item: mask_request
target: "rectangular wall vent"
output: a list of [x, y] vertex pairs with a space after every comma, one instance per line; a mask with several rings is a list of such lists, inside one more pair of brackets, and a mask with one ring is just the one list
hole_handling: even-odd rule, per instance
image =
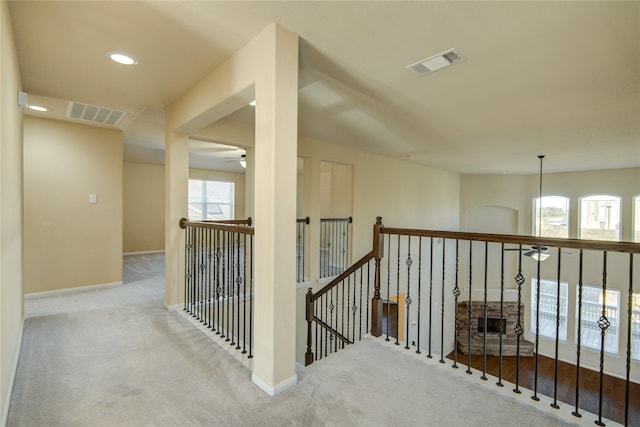
[[126, 112], [93, 105], [70, 101], [68, 105], [67, 112], [67, 117], [70, 118], [115, 126], [122, 120], [126, 114]]
[[407, 66], [405, 68], [409, 69], [418, 75], [425, 75], [461, 62], [465, 61], [466, 59], [462, 54], [455, 49], [450, 49]]

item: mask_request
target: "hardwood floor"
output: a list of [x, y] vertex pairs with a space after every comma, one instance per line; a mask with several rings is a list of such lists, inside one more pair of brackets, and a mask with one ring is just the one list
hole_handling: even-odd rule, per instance
[[[626, 385], [624, 380], [606, 375], [603, 378], [603, 393], [602, 416], [622, 424], [625, 420], [625, 395]], [[580, 374], [579, 409], [588, 411], [597, 415], [599, 411], [599, 397], [600, 377], [598, 373], [581, 367]], [[569, 363], [558, 361], [558, 372], [557, 400], [575, 408], [576, 380], [576, 367]], [[555, 363], [554, 359], [539, 355], [538, 366], [538, 394], [553, 397], [554, 393]], [[520, 357], [519, 387], [533, 390], [534, 386], [535, 366], [535, 357]], [[640, 384], [630, 383], [629, 394], [629, 426], [640, 426]], [[503, 368], [502, 375], [503, 381], [515, 383], [516, 369], [516, 357], [503, 357]], [[487, 373], [497, 377], [499, 368], [499, 356], [487, 356]], [[483, 361], [482, 356], [471, 356], [471, 367], [482, 371]], [[467, 355], [458, 353], [458, 365], [467, 365]], [[453, 352], [446, 357], [453, 360]]]

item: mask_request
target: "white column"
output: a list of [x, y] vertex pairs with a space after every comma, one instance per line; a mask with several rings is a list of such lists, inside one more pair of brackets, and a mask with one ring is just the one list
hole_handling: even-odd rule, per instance
[[276, 394], [296, 384], [295, 362], [296, 310], [295, 290], [296, 254], [295, 250], [297, 157], [297, 122], [298, 36], [275, 24], [264, 31], [271, 42], [266, 43], [257, 58], [255, 90], [256, 97], [255, 190], [255, 255], [254, 276], [255, 287], [254, 360], [252, 381], [270, 395]]
[[188, 137], [167, 132], [165, 144], [165, 305], [170, 306], [184, 302], [184, 278], [185, 270], [184, 259], [185, 231], [179, 228], [179, 220], [183, 217], [187, 217], [189, 165], [188, 152]]

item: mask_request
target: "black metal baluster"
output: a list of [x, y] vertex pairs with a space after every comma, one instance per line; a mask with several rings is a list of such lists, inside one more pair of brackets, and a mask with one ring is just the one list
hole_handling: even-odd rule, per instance
[[472, 374], [471, 367], [471, 349], [472, 351], [471, 342], [471, 337], [472, 333], [471, 329], [472, 319], [472, 254], [473, 242], [469, 240], [469, 284], [468, 307], [467, 306], [468, 313], [468, 342], [467, 367], [466, 374]]
[[430, 237], [430, 260], [429, 299], [429, 303], [428, 318], [429, 322], [428, 337], [428, 351], [427, 358], [432, 358], [431, 349], [432, 351], [432, 321], [433, 299], [433, 237]]
[[397, 266], [396, 289], [396, 297], [397, 309], [396, 316], [397, 324], [396, 333], [396, 337], [395, 345], [399, 345], [399, 330], [400, 332], [399, 311], [401, 302], [400, 299], [400, 263], [401, 243], [400, 241], [401, 237], [398, 233], [397, 240], [397, 247], [398, 251], [397, 256]]
[[487, 362], [487, 346], [488, 312], [488, 247], [488, 242], [485, 242], [484, 261], [484, 296], [483, 319], [483, 370], [481, 378], [483, 380], [487, 380], [486, 374]]
[[454, 369], [458, 369], [457, 363], [458, 351], [457, 339], [458, 327], [458, 298], [461, 293], [459, 287], [458, 274], [459, 276], [459, 240], [456, 239], [455, 256], [455, 285], [453, 290], [454, 300], [454, 310], [455, 314], [454, 325], [454, 361], [452, 366]]
[[190, 227], [186, 226], [185, 229], [185, 253], [184, 251], [185, 256], [184, 261], [185, 259], [185, 270], [184, 291], [184, 305], [183, 310], [187, 311], [188, 300], [189, 278], [189, 271], [190, 239]]
[[389, 255], [387, 258], [388, 263], [387, 270], [387, 301], [386, 322], [386, 337], [385, 341], [389, 341], [390, 319], [390, 273], [391, 267], [390, 269], [391, 249], [391, 236], [389, 236], [388, 243], [388, 248], [387, 252]]
[[[342, 291], [342, 296], [341, 301], [342, 301], [341, 322], [341, 333], [344, 337], [345, 335], [345, 311], [344, 313], [345, 306], [344, 302], [345, 290], [344, 281], [337, 286], [340, 286], [340, 290]], [[336, 328], [337, 326], [337, 313], [336, 315]], [[347, 332], [349, 327], [347, 323]], [[348, 317], [347, 320], [348, 322]]]
[[410, 281], [411, 273], [411, 266], [413, 262], [411, 256], [411, 237], [409, 234], [408, 239], [408, 245], [407, 243], [408, 253], [406, 262], [407, 268], [407, 295], [405, 300], [406, 306], [406, 328], [405, 349], [409, 349], [409, 335], [410, 313], [411, 297], [410, 293], [411, 289], [411, 279]]
[[366, 301], [365, 322], [365, 333], [369, 333], [369, 321], [368, 323], [369, 317], [369, 300], [371, 299], [370, 294], [370, 260], [367, 264], [367, 282]]
[[[324, 317], [325, 321], [326, 321], [329, 308], [327, 295], [326, 294], [322, 296], [325, 302], [325, 310]], [[327, 356], [327, 350], [328, 332], [326, 328], [322, 328], [324, 329], [324, 340], [325, 344], [324, 347], [325, 349], [324, 356]]]
[[240, 349], [240, 318], [241, 306], [240, 301], [241, 293], [240, 291], [243, 279], [241, 272], [241, 255], [240, 246], [241, 240], [240, 233], [237, 233], [237, 266], [236, 289], [236, 298], [237, 302], [236, 306], [237, 314], [236, 330], [237, 338], [237, 342], [236, 349]]
[[351, 308], [353, 320], [352, 318], [352, 342], [356, 342], [355, 326], [356, 328], [356, 312], [358, 308], [356, 301], [357, 276], [357, 272], [358, 271], [354, 272], [353, 281], [353, 305]]
[[634, 253], [629, 253], [629, 279], [627, 317], [627, 334], [626, 357], [626, 371], [625, 394], [625, 408], [624, 425], [629, 426], [629, 415], [630, 409], [629, 405], [630, 393], [630, 374], [632, 351], [631, 343], [632, 339], [633, 289], [633, 277]]
[[222, 295], [222, 288], [221, 277], [223, 269], [222, 263], [223, 251], [222, 253], [223, 243], [223, 236], [221, 230], [216, 230], [216, 315], [215, 330], [217, 335], [221, 335], [221, 307], [220, 307]]
[[249, 239], [250, 245], [250, 289], [249, 294], [250, 298], [249, 321], [249, 354], [248, 358], [253, 358], [253, 315], [254, 293], [253, 295], [254, 275], [253, 270], [254, 264], [253, 235], [251, 235]]
[[520, 358], [520, 341], [524, 331], [521, 321], [522, 317], [521, 310], [521, 302], [522, 286], [525, 282], [525, 278], [522, 274], [522, 246], [520, 243], [518, 253], [518, 272], [515, 278], [517, 286], [517, 322], [514, 331], [517, 337], [516, 344], [516, 369], [515, 386], [514, 393], [520, 394], [521, 392], [519, 388]]
[[537, 264], [536, 287], [536, 323], [535, 346], [535, 351], [534, 384], [534, 395], [532, 396], [532, 400], [539, 401], [539, 397], [537, 396], [538, 386], [538, 379], [539, 357], [539, 344], [540, 322], [540, 292], [541, 284], [540, 286], [541, 276], [541, 248], [542, 247], [538, 246], [537, 251]]
[[[362, 305], [363, 297], [363, 272], [364, 266], [359, 269], [360, 273], [360, 282], [359, 303], [358, 305], [359, 309], [359, 340], [363, 339], [362, 338], [362, 311], [363, 303]], [[369, 262], [368, 264], [367, 262], [367, 268], [368, 266]]]
[[439, 361], [441, 363], [445, 363], [444, 358], [444, 323], [445, 301], [445, 287], [446, 257], [445, 255], [446, 239], [442, 239], [442, 278], [441, 301], [441, 357]]
[[576, 361], [576, 381], [575, 404], [575, 410], [571, 413], [578, 418], [582, 416], [579, 411], [580, 378], [580, 368], [581, 346], [582, 301], [583, 293], [583, 249], [580, 249], [579, 256], [579, 269], [578, 292], [578, 306], [577, 310], [578, 314], [577, 325], [577, 338]]
[[504, 243], [501, 243], [501, 265], [500, 288], [500, 312], [499, 316], [500, 320], [499, 341], [499, 351], [498, 382], [495, 384], [500, 387], [503, 387], [502, 381], [503, 359], [503, 335], [506, 331], [506, 321], [504, 318], [503, 308], [504, 302]]
[[602, 420], [603, 402], [604, 368], [605, 346], [606, 331], [610, 325], [610, 323], [606, 315], [607, 287], [607, 251], [603, 251], [603, 256], [602, 288], [603, 295], [602, 308], [602, 314], [598, 321], [598, 325], [601, 330], [600, 366], [599, 367], [599, 393], [598, 416], [598, 420], [594, 422], [600, 426], [605, 426], [605, 424]]
[[247, 234], [244, 234], [243, 237], [244, 258], [243, 267], [243, 322], [243, 334], [242, 332], [243, 349], [242, 354], [246, 354], [246, 344], [247, 340], [246, 331], [247, 318], [246, 313], [247, 303], [247, 292], [246, 294], [247, 285]]
[[561, 256], [562, 252], [560, 246], [558, 249], [557, 273], [556, 312], [556, 329], [555, 350], [554, 373], [554, 383], [553, 402], [550, 406], [556, 409], [559, 409], [557, 402], [558, 374], [559, 345], [560, 317], [561, 291]]
[[[350, 326], [350, 321], [349, 312], [350, 304], [351, 282], [351, 276], [346, 277], [347, 285], [347, 298], [346, 303], [345, 305], [344, 294], [343, 295], [342, 303], [345, 307], [345, 310], [343, 311], [346, 315], [347, 319], [347, 323], [346, 334], [343, 333], [343, 336], [348, 337]], [[344, 283], [343, 281], [342, 285], [343, 291], [344, 289]]]
[[207, 231], [207, 249], [208, 247], [207, 256], [207, 303], [206, 307], [207, 321], [207, 328], [210, 329], [211, 327], [211, 321], [212, 309], [211, 305], [213, 300], [212, 298], [213, 266], [213, 261], [212, 238], [213, 230], [209, 229]]
[[[316, 350], [314, 354], [314, 357], [317, 362], [318, 357], [319, 353], [321, 356], [322, 351], [319, 346], [319, 339], [321, 339], [320, 334], [318, 330], [318, 324], [316, 321], [315, 326], [315, 348]], [[314, 313], [319, 313], [318, 308], [318, 306], [323, 307], [318, 303], [317, 299], [315, 302], [314, 300]]]
[[421, 315], [421, 289], [422, 267], [422, 236], [420, 236], [418, 243], [418, 304], [417, 323], [416, 350], [416, 354], [421, 354], [420, 349], [420, 337]]
[[230, 306], [230, 333], [228, 336], [230, 339], [230, 344], [231, 346], [235, 345], [235, 317], [234, 319], [236, 309], [235, 305], [236, 283], [236, 258], [235, 237], [235, 233], [230, 232], [230, 270], [231, 272], [229, 284], [230, 288], [230, 294], [228, 299], [228, 303]]

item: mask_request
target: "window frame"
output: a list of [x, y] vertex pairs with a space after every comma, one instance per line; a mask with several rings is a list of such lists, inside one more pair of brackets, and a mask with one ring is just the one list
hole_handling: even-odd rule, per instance
[[[617, 230], [617, 238], [615, 239], [594, 238], [593, 236], [588, 236], [586, 239], [589, 240], [614, 241], [620, 241], [622, 234], [622, 197], [613, 194], [603, 193], [595, 193], [597, 194], [584, 195], [579, 198], [579, 212], [577, 234], [579, 239], [585, 239], [584, 235], [583, 228], [588, 230], [592, 228], [583, 227], [583, 223], [584, 215], [589, 215], [584, 213], [584, 202], [589, 200], [584, 200], [587, 199], [593, 198], [597, 201], [596, 197], [601, 197], [605, 200], [609, 199], [618, 203], [617, 209], [618, 213], [617, 220], [617, 228], [607, 228], [606, 231], [612, 231]], [[610, 214], [607, 214], [607, 221], [610, 222]]]
[[[534, 197], [532, 201], [532, 236], [543, 237], [551, 237], [570, 238], [570, 198], [562, 195], [552, 195], [543, 195], [542, 197], [538, 196]], [[539, 220], [538, 204], [540, 204], [544, 207], [544, 199], [548, 199], [546, 198], [563, 199], [566, 203], [566, 223], [564, 226], [566, 230], [566, 236], [545, 235], [545, 233], [539, 233], [539, 227], [538, 218]]]
[[[231, 181], [209, 179], [189, 178], [189, 182], [187, 196], [187, 204], [188, 216], [190, 220], [198, 221], [207, 220], [233, 220], [235, 213], [235, 183]], [[210, 200], [208, 196], [207, 183], [224, 184], [229, 187], [229, 202]], [[201, 193], [199, 197], [191, 193], [191, 182], [201, 182]], [[209, 205], [216, 205], [220, 213], [212, 218], [209, 214]], [[192, 209], [192, 205], [200, 207], [200, 215], [196, 217], [188, 214]], [[224, 215], [224, 209], [220, 206], [229, 206], [229, 211], [228, 215]], [[198, 199], [196, 202], [194, 199]]]
[[[615, 355], [619, 355], [620, 332], [621, 308], [621, 291], [614, 288], [607, 288], [606, 296], [608, 308], [610, 305], [609, 300], [609, 296], [614, 293], [617, 297], [617, 305], [616, 309], [617, 313], [614, 320], [611, 316], [607, 316], [608, 321], [612, 324], [607, 328], [606, 336], [610, 336], [611, 327], [615, 328], [615, 345], [611, 346], [615, 351], [608, 348], [606, 342], [604, 350], [606, 354]], [[585, 331], [584, 322], [585, 316], [583, 311], [580, 317], [583, 323], [580, 327], [581, 333], [581, 342], [579, 343], [582, 349], [587, 349], [600, 352], [601, 348], [601, 341], [596, 345], [592, 345], [588, 342], [584, 343]], [[575, 343], [578, 344], [578, 336], [577, 338], [579, 309], [578, 305], [579, 285], [576, 285], [576, 303], [575, 320], [576, 324], [575, 337]], [[602, 286], [598, 286], [589, 284], [582, 284], [583, 290], [582, 307], [584, 311], [585, 304], [584, 293], [585, 288], [593, 288], [591, 289], [602, 291]], [[598, 301], [599, 306], [597, 311], [598, 315], [597, 318], [601, 317], [601, 311], [602, 303]], [[591, 323], [595, 325], [592, 329], [599, 330], [597, 319]], [[591, 305], [596, 303], [587, 303]], [[595, 334], [599, 337], [601, 335]]]
[[[561, 295], [561, 301], [564, 300], [564, 311], [561, 304], [561, 312], [560, 316], [561, 322], [560, 335], [559, 340], [563, 342], [567, 342], [568, 333], [569, 303], [569, 289], [568, 282], [560, 281]], [[536, 303], [537, 279], [538, 278], [534, 277], [531, 280], [531, 289], [530, 332], [535, 335]], [[558, 281], [550, 279], [540, 278], [541, 289], [543, 284], [553, 285], [556, 293], [552, 295], [541, 292], [541, 301], [542, 299], [542, 295], [548, 295], [554, 299], [557, 295], [557, 287]], [[540, 337], [556, 340], [555, 328], [554, 326], [552, 335], [543, 334], [541, 329], [539, 336]], [[551, 313], [554, 318], [549, 320], [555, 325], [556, 319], [556, 312], [555, 310]], [[562, 327], [562, 320], [564, 317], [564, 327]], [[562, 296], [564, 290], [565, 295]]]

